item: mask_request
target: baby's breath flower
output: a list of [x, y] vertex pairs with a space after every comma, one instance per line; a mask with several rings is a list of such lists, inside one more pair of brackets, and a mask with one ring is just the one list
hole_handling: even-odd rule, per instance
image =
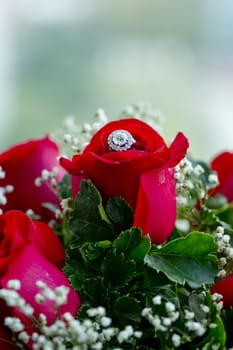
[[112, 321], [111, 318], [104, 316], [100, 319], [101, 326], [102, 325], [104, 327], [109, 327], [110, 326]]
[[217, 275], [217, 277], [222, 278], [224, 278], [226, 275], [226, 271], [223, 269], [219, 271]]
[[219, 311], [221, 311], [223, 308], [223, 301], [219, 301], [216, 305], [216, 309]]
[[205, 172], [203, 167], [199, 164], [198, 164], [194, 167], [193, 171], [195, 175], [199, 176]]
[[49, 180], [50, 180], [50, 185], [51, 183], [52, 187], [56, 188], [57, 184], [57, 182], [56, 178], [58, 174], [58, 170], [59, 171], [57, 167], [52, 167], [54, 168], [50, 171], [47, 169], [42, 169], [41, 174], [41, 176], [37, 177], [34, 181], [34, 183], [36, 187], [40, 187], [41, 185]]
[[224, 297], [219, 293], [214, 293], [213, 295], [212, 293], [212, 297], [213, 301], [219, 301]]
[[4, 187], [0, 187], [0, 205], [6, 205], [7, 201], [7, 197], [6, 194], [13, 192], [14, 188], [15, 187], [11, 185], [7, 185]]
[[153, 297], [152, 301], [154, 305], [160, 305], [162, 301], [162, 296], [160, 295], [156, 295], [158, 296]]
[[19, 280], [15, 279], [16, 280], [9, 280], [7, 283], [7, 288], [14, 290], [19, 290], [21, 287], [21, 282]]
[[44, 304], [46, 301], [45, 297], [40, 293], [37, 293], [35, 296], [35, 301], [39, 304]]
[[6, 177], [6, 173], [3, 169], [1, 165], [0, 168], [0, 179], [4, 179]]
[[219, 182], [217, 174], [213, 173], [211, 173], [208, 177], [208, 181], [214, 185], [216, 186], [220, 183]]
[[29, 342], [30, 338], [30, 336], [24, 331], [23, 331], [18, 334], [18, 338], [22, 343], [27, 344]]
[[203, 312], [208, 313], [209, 313], [210, 309], [207, 305], [201, 304], [200, 305], [200, 306]]
[[181, 339], [180, 335], [179, 335], [175, 333], [174, 333], [171, 338], [172, 342], [175, 347], [179, 347], [181, 344]]
[[117, 339], [120, 344], [124, 342], [124, 341], [128, 341], [130, 337], [134, 334], [134, 331], [132, 326], [129, 325], [125, 327], [125, 329], [120, 332], [119, 333], [117, 337]]
[[60, 286], [55, 289], [55, 301], [57, 306], [63, 305], [67, 303], [67, 299], [69, 291], [69, 288], [64, 286]]
[[171, 312], [175, 311], [175, 304], [169, 301], [165, 303], [166, 310], [167, 312]]
[[184, 314], [185, 319], [190, 320], [191, 320], [195, 317], [194, 313], [186, 309], [185, 310], [185, 316]]
[[177, 205], [182, 206], [187, 205], [188, 201], [187, 203], [187, 198], [186, 197], [178, 196], [176, 197]]
[[24, 330], [24, 326], [19, 318], [15, 317], [6, 317], [4, 320], [4, 325], [8, 327], [15, 333], [20, 332]]

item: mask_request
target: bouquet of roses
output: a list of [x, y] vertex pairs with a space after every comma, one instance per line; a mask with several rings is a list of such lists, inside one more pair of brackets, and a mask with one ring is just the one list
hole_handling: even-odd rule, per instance
[[52, 140], [51, 136], [31, 140], [14, 146], [0, 154], [0, 345], [2, 350], [17, 349], [73, 350], [170, 349], [195, 349], [212, 350], [233, 348], [233, 338], [231, 330], [233, 319], [233, 153], [223, 152], [209, 163], [193, 160], [187, 152], [189, 144], [187, 139], [180, 131], [169, 145], [160, 134], [157, 115], [150, 109], [137, 105], [126, 109], [119, 119], [109, 122], [103, 111], [99, 110], [93, 124], [77, 125], [71, 117], [67, 119], [63, 131], [58, 131]]

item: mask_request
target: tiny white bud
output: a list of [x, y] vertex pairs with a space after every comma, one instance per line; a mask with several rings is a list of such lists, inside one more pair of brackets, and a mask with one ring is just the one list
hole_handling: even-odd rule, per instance
[[217, 174], [212, 173], [212, 175], [211, 173], [208, 177], [209, 182], [215, 185], [217, 185], [219, 182]]
[[13, 280], [9, 280], [7, 283], [7, 288], [15, 290], [19, 290], [21, 288], [21, 284], [20, 280], [15, 279]]
[[152, 301], [154, 305], [160, 305], [162, 300], [162, 299], [161, 295], [156, 295], [158, 296], [153, 297]]
[[175, 304], [169, 301], [167, 303], [166, 301], [165, 307], [167, 312], [174, 312], [175, 310]]
[[175, 347], [179, 347], [181, 343], [181, 337], [177, 334], [174, 333], [171, 338], [172, 342]]

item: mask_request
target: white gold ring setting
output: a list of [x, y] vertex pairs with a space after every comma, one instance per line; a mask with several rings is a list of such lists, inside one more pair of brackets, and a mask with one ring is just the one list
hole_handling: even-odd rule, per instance
[[108, 145], [110, 150], [113, 151], [125, 151], [129, 150], [136, 141], [135, 140], [132, 135], [128, 131], [124, 130], [114, 130], [108, 137]]

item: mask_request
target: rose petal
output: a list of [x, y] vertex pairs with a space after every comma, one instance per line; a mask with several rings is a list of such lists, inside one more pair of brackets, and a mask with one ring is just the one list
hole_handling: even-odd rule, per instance
[[[1, 280], [2, 287], [6, 287], [9, 280], [13, 279], [17, 279], [21, 281], [21, 288], [20, 293], [25, 300], [34, 307], [36, 316], [43, 312], [47, 317], [49, 325], [54, 321], [55, 313], [53, 301], [49, 301], [44, 304], [36, 304], [35, 297], [39, 290], [35, 283], [39, 280], [45, 282], [51, 289], [63, 285], [69, 288], [70, 290], [68, 297], [68, 301], [66, 305], [60, 307], [58, 315], [60, 315], [67, 311], [74, 315], [75, 315], [80, 303], [77, 293], [72, 289], [68, 280], [64, 274], [56, 267], [43, 257], [34, 245], [30, 244], [13, 260], [6, 273]], [[15, 311], [16, 315], [17, 311]]]
[[0, 232], [1, 237], [0, 252], [0, 274], [2, 274], [7, 267], [10, 262], [19, 251], [23, 248], [26, 243], [29, 230], [30, 222], [29, 218], [23, 213], [19, 211], [10, 211], [0, 216], [0, 228], [1, 234]]
[[34, 243], [33, 244], [37, 246], [37, 247], [45, 258], [58, 267], [63, 267], [64, 265], [65, 258], [65, 254], [63, 246], [60, 240], [59, 239], [50, 227], [46, 224], [42, 222], [33, 221], [31, 225], [35, 227], [35, 230], [31, 230], [29, 237], [29, 240]]
[[138, 119], [134, 118], [125, 119], [115, 120], [110, 122], [100, 129], [92, 138], [90, 142], [84, 150], [84, 153], [90, 152], [94, 152], [95, 154], [102, 155], [109, 151], [108, 144], [108, 138], [110, 134], [114, 131], [119, 130], [125, 130], [131, 133], [131, 134], [136, 141], [136, 144], [133, 146], [137, 149], [141, 149], [144, 151], [154, 151], [158, 150], [162, 147], [164, 147], [165, 143], [163, 139], [151, 126], [144, 122]]
[[[48, 136], [41, 139], [31, 140], [27, 142], [16, 145], [1, 154], [0, 155], [0, 165], [6, 173], [6, 177], [4, 179], [0, 179], [0, 186], [13, 185], [14, 189], [12, 193], [7, 194], [7, 201], [6, 205], [2, 205], [1, 209], [5, 212], [12, 209], [16, 209], [24, 211], [31, 209], [37, 214], [41, 216], [43, 220], [47, 221], [54, 217], [53, 213], [41, 205], [48, 202], [53, 204], [59, 206], [59, 200], [54, 190], [48, 181], [43, 184], [39, 187], [35, 186], [35, 178], [40, 177], [43, 169], [51, 170], [56, 165], [59, 169], [57, 180], [61, 179], [64, 174], [64, 170], [59, 165], [57, 159], [59, 152], [58, 146]], [[25, 183], [27, 189], [25, 193]]]
[[15, 350], [19, 349], [18, 346], [14, 345], [12, 341], [12, 335], [10, 331], [6, 328], [2, 326], [0, 326], [0, 349], [5, 350]]
[[183, 133], [179, 132], [171, 144], [169, 148], [171, 156], [170, 160], [168, 162], [167, 166], [172, 167], [176, 166], [185, 156], [187, 152], [189, 145], [188, 139], [186, 137]]
[[211, 162], [211, 169], [217, 172], [219, 181], [219, 185], [218, 187], [214, 189], [214, 193], [221, 193], [227, 197], [230, 202], [233, 201], [233, 153], [229, 152], [224, 152], [220, 154]]
[[153, 170], [142, 174], [141, 178], [134, 219], [134, 225], [140, 227], [144, 234], [149, 234], [153, 243], [159, 244], [165, 241], [171, 233], [174, 227], [176, 218], [176, 203], [175, 184], [172, 170], [167, 168], [161, 168], [163, 169]]
[[226, 309], [232, 307], [233, 305], [233, 292], [232, 294], [233, 288], [233, 273], [226, 278], [216, 283], [211, 289], [211, 294], [217, 293], [222, 295], [223, 297], [224, 308]]

